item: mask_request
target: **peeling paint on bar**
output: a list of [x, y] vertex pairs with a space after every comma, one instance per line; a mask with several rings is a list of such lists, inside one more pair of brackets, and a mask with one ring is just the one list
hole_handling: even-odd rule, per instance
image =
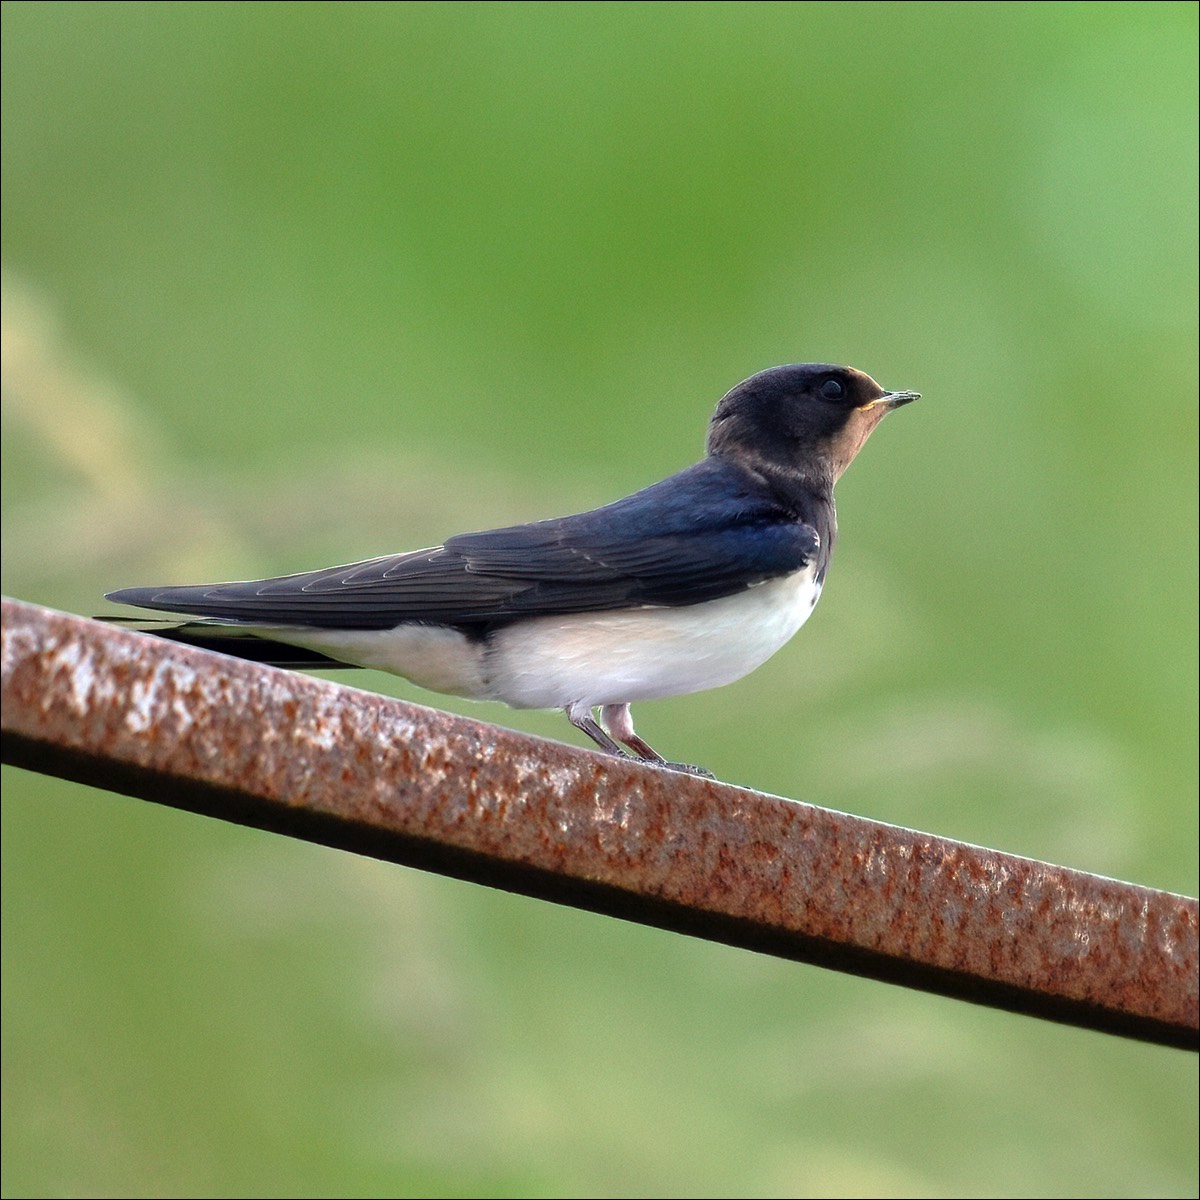
[[1198, 1047], [1198, 901], [750, 791], [619, 760], [313, 678], [224, 657], [6, 599], [3, 604], [3, 760], [163, 803], [519, 892], [857, 974], [1086, 1027], [1192, 1049]]

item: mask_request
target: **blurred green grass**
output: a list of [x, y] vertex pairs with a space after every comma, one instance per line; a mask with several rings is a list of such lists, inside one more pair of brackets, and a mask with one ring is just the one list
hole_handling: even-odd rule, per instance
[[[761, 366], [802, 359], [844, 361], [926, 397], [888, 422], [839, 488], [842, 537], [823, 604], [792, 647], [733, 689], [641, 707], [638, 726], [652, 742], [762, 789], [1192, 895], [1196, 894], [1196, 6], [1188, 4], [177, 4], [3, 5], [3, 587], [6, 594], [88, 614], [115, 585], [304, 569], [605, 502], [693, 461], [718, 395]], [[1197, 1189], [1195, 1058], [866, 983], [469, 887], [7, 770], [3, 774], [4, 1195], [1190, 1195]], [[446, 702], [383, 676], [355, 682], [560, 738], [562, 718]]]

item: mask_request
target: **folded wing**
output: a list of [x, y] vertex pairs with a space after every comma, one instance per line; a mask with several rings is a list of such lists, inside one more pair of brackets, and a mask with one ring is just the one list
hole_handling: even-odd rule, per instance
[[671, 478], [608, 506], [574, 516], [453, 537], [445, 545], [322, 570], [259, 581], [155, 588], [132, 588], [110, 593], [109, 599], [146, 608], [197, 615], [231, 623], [349, 629], [386, 629], [407, 621], [463, 627], [491, 626], [533, 616], [650, 606], [680, 606], [715, 599], [805, 567], [821, 550], [817, 532], [781, 507], [751, 474], [724, 460], [710, 458]]

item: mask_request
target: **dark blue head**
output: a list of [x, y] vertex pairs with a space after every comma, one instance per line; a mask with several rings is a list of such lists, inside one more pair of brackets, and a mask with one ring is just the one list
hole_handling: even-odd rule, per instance
[[707, 445], [708, 452], [832, 484], [848, 466], [880, 420], [891, 410], [918, 398], [918, 392], [887, 392], [869, 376], [852, 368], [828, 364], [793, 364], [766, 369], [738, 384], [721, 399], [711, 420]]

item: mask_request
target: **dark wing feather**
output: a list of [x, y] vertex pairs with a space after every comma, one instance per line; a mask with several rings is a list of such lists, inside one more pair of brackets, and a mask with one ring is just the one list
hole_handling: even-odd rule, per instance
[[106, 623], [187, 645], [267, 665], [292, 669], [312, 669], [323, 668], [350, 669], [356, 666], [309, 649], [286, 644], [225, 623], [200, 620], [193, 621], [170, 618], [127, 618], [114, 616], [96, 618]]
[[751, 474], [723, 459], [710, 459], [614, 504], [574, 516], [454, 537], [443, 546], [307, 573], [251, 582], [159, 588], [134, 588], [111, 593], [109, 599], [148, 608], [193, 614], [235, 622], [350, 629], [384, 629], [406, 621], [462, 626], [502, 623], [524, 617], [645, 606], [679, 606], [715, 599], [801, 568], [818, 554], [821, 542], [815, 530], [784, 509]]

